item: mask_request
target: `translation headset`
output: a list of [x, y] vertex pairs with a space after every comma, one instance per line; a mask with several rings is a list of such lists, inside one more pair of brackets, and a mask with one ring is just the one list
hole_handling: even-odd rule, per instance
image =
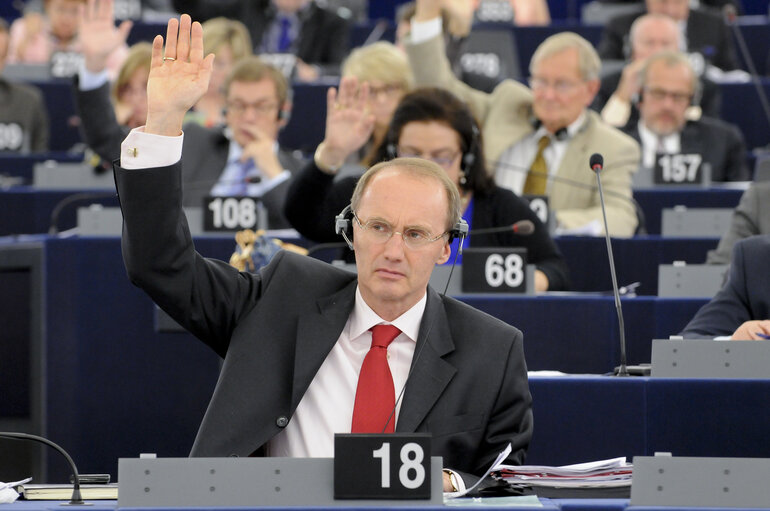
[[[558, 141], [566, 141], [569, 137], [569, 133], [566, 127], [562, 127], [553, 134], [553, 137]], [[536, 117], [533, 114], [529, 119], [530, 124], [535, 131], [536, 131], [542, 126], [542, 122]]]
[[[702, 99], [703, 89], [701, 80], [697, 77], [695, 80], [693, 93], [690, 99], [690, 107], [699, 107]], [[634, 106], [638, 108], [639, 104], [643, 101], [644, 92], [642, 88], [639, 92], [631, 96], [631, 101]]]
[[[335, 233], [342, 236], [350, 249], [353, 250], [352, 238], [353, 234], [352, 224], [353, 214], [352, 205], [348, 204], [335, 218]], [[451, 229], [447, 231], [449, 235], [448, 243], [451, 243], [455, 238], [459, 238], [462, 243], [468, 232], [468, 224], [462, 217]]]

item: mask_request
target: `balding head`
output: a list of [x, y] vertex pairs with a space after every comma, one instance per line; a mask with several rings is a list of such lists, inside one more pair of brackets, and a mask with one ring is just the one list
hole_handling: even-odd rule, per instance
[[676, 23], [669, 17], [662, 14], [647, 14], [636, 19], [630, 28], [630, 41], [632, 50], [631, 61], [642, 60], [660, 51], [677, 51], [683, 47], [681, 33]]

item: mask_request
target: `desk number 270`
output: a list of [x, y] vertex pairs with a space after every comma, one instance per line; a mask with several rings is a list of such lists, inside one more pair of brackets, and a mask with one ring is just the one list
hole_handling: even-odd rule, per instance
[[[425, 467], [421, 464], [424, 458], [424, 453], [422, 448], [418, 443], [410, 442], [403, 445], [400, 451], [400, 455], [401, 465], [399, 469], [399, 482], [404, 488], [413, 489], [420, 487], [425, 480]], [[381, 488], [390, 488], [390, 442], [384, 442], [379, 449], [372, 451], [372, 457], [381, 459]]]

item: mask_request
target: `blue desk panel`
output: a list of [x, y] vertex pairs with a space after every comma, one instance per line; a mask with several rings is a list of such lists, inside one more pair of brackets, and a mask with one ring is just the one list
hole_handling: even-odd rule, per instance
[[[619, 286], [625, 286], [635, 282], [641, 283], [635, 292], [639, 295], [657, 296], [658, 292], [658, 269], [660, 264], [670, 264], [677, 260], [692, 264], [705, 263], [707, 251], [716, 247], [718, 243], [718, 238], [665, 238], [658, 236], [640, 236], [633, 238], [613, 238], [612, 243], [615, 266]], [[564, 256], [569, 268], [573, 291], [586, 292], [611, 292], [612, 285], [605, 239], [596, 237], [582, 237], [566, 236], [555, 238], [556, 243]]]
[[647, 233], [651, 235], [661, 234], [662, 218], [662, 210], [666, 208], [673, 208], [680, 205], [690, 208], [735, 208], [740, 200], [744, 190], [725, 188], [710, 188], [694, 187], [665, 186], [654, 188], [634, 189], [633, 195], [643, 211], [646, 218]]
[[[51, 214], [58, 204], [68, 197], [84, 192], [81, 190], [40, 190], [27, 186], [22, 186], [0, 191], [0, 236], [27, 234], [47, 233], [51, 223]], [[76, 227], [77, 208], [96, 203], [115, 208], [118, 204], [115, 190], [91, 190], [85, 193], [103, 194], [103, 197], [79, 201], [68, 206], [62, 210], [57, 225], [60, 231]]]

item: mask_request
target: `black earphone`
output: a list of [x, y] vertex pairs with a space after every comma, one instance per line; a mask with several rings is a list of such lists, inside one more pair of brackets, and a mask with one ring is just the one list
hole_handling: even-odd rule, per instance
[[[352, 222], [353, 214], [352, 205], [348, 204], [335, 218], [335, 233], [343, 237], [349, 248], [353, 251], [352, 234]], [[447, 231], [449, 235], [448, 243], [451, 243], [455, 238], [459, 238], [462, 242], [467, 235], [469, 229], [467, 222], [461, 218], [453, 227], [453, 228]]]

